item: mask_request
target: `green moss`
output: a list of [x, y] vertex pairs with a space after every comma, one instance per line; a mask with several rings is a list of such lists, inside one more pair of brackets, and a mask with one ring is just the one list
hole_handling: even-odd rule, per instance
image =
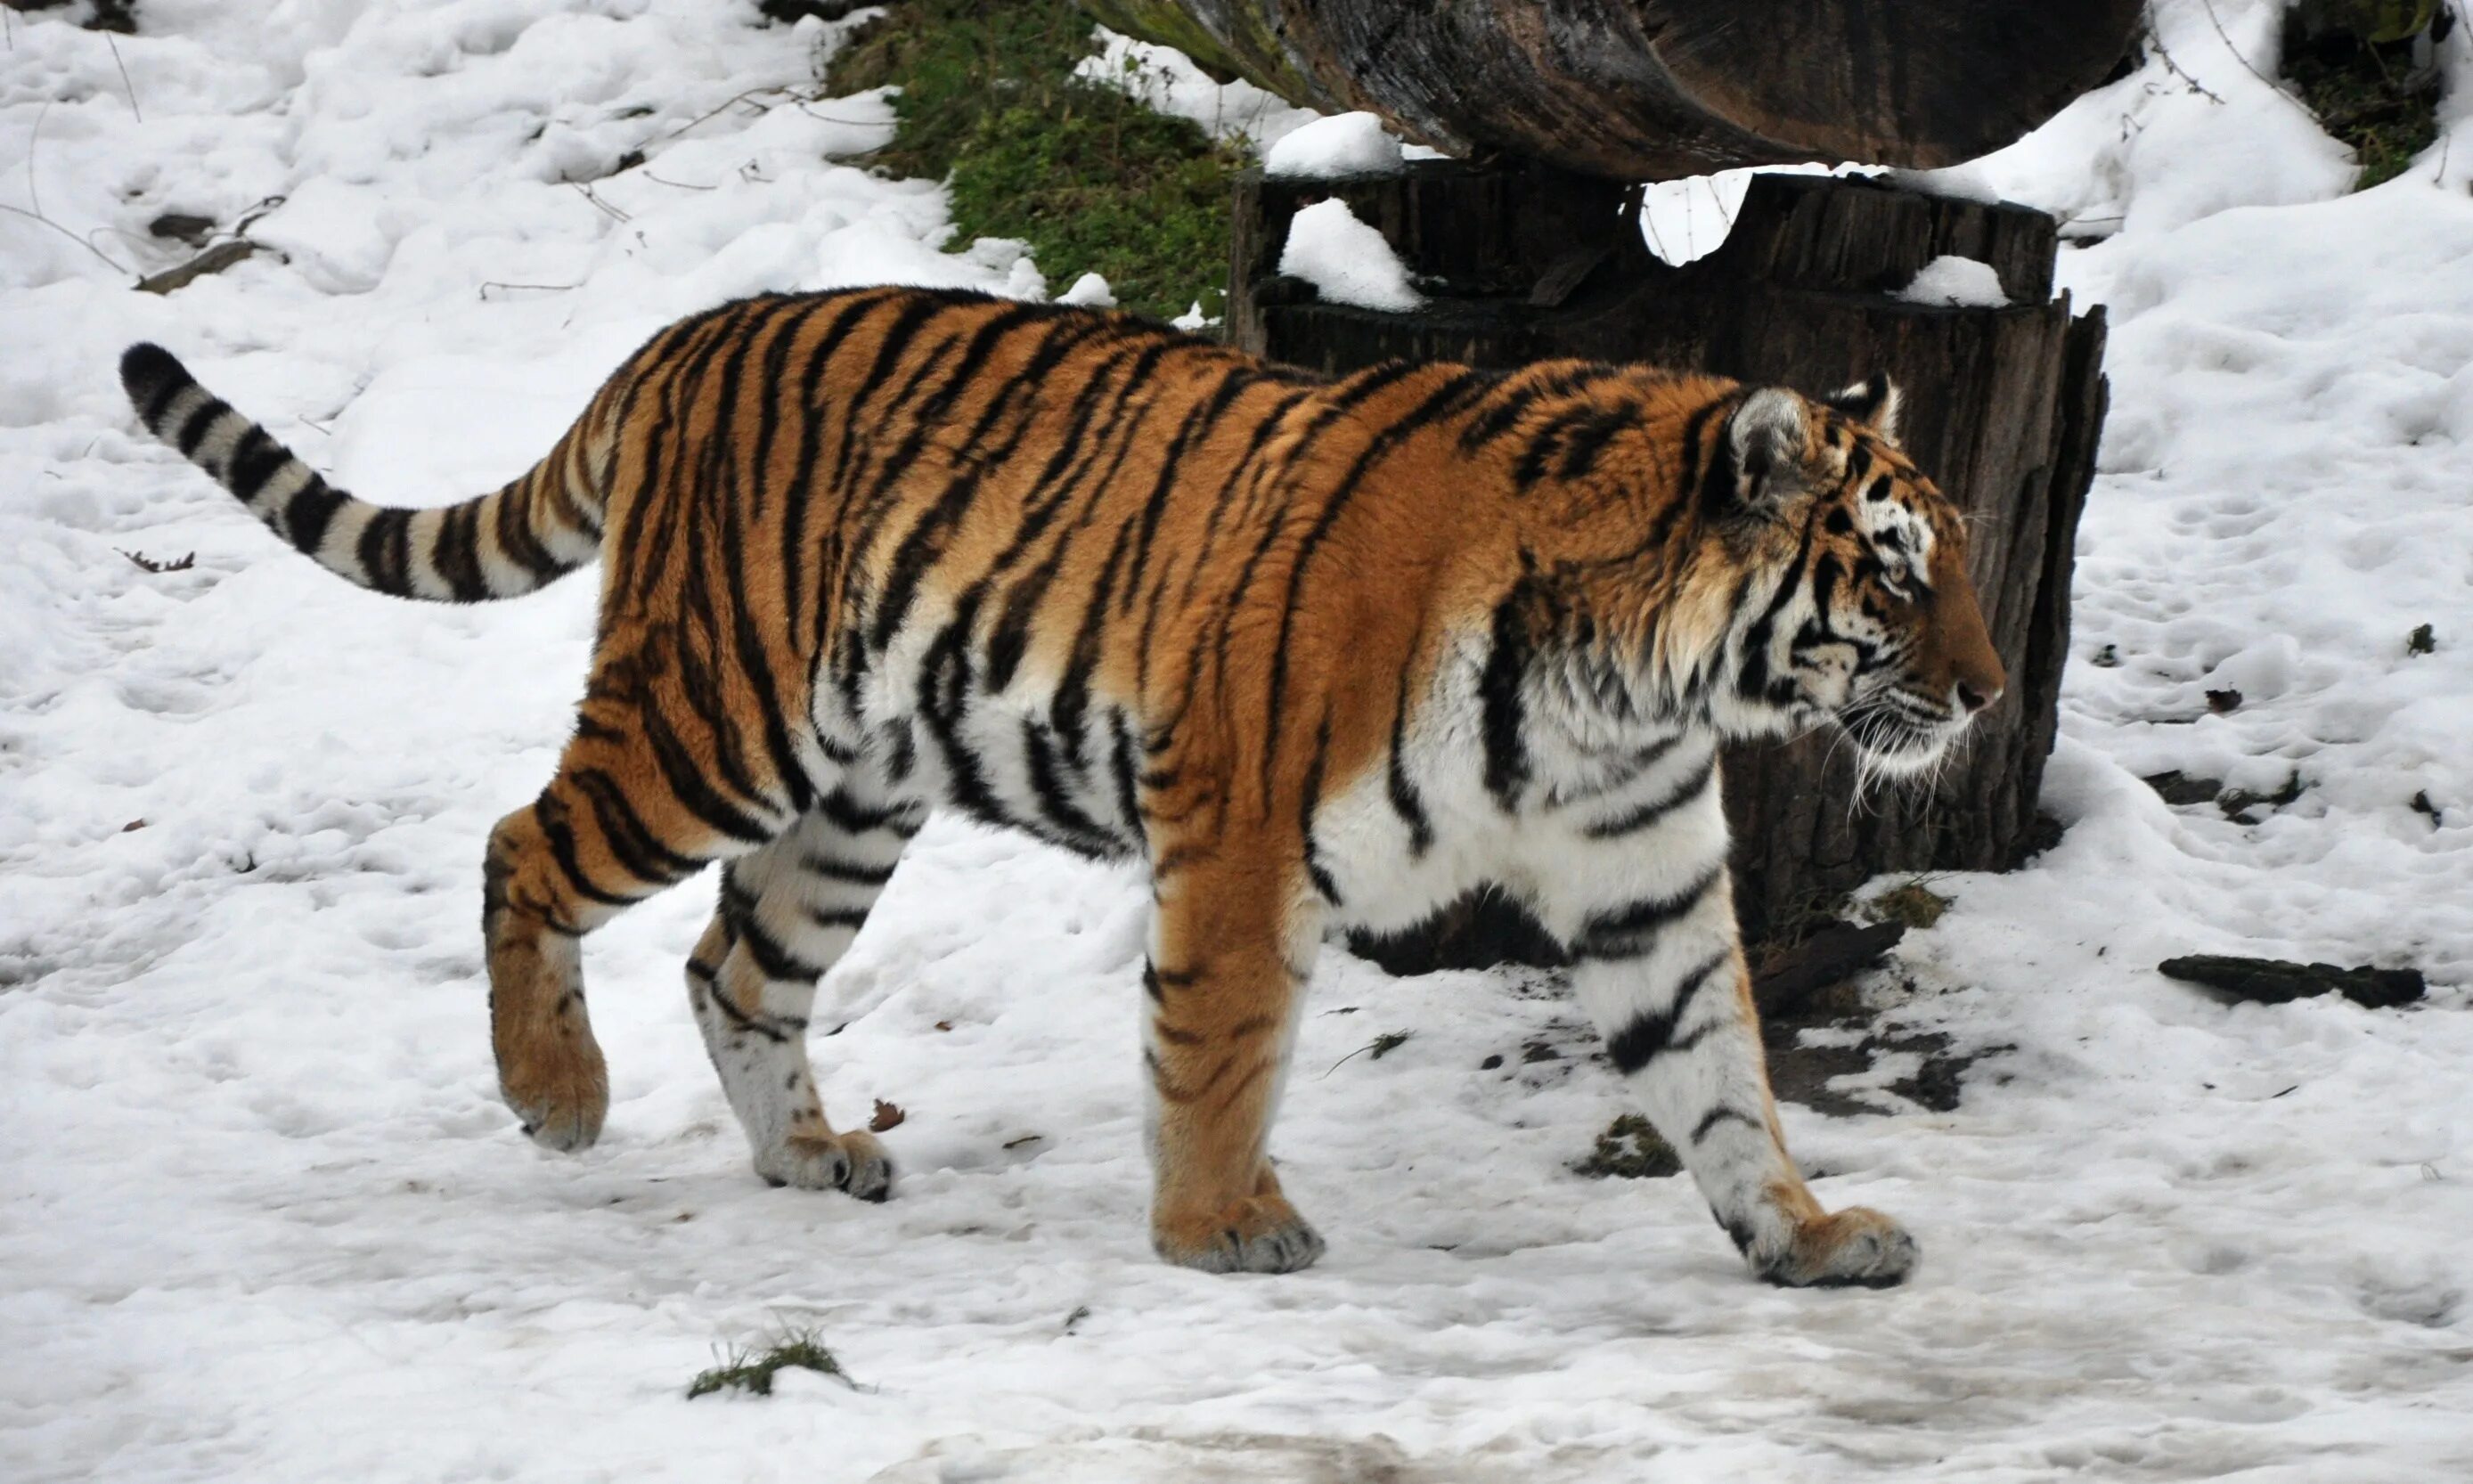
[[1871, 898], [1869, 905], [1879, 921], [1900, 922], [1914, 930], [1928, 930], [1933, 927], [1951, 905], [1950, 899], [1933, 891], [1918, 876]]
[[1645, 1118], [1638, 1114], [1619, 1115], [1599, 1137], [1590, 1157], [1573, 1167], [1576, 1173], [1589, 1178], [1663, 1178], [1679, 1173], [1682, 1165], [1676, 1153]]
[[1195, 123], [1158, 114], [1116, 88], [1072, 77], [1074, 67], [1096, 51], [1092, 19], [1065, 0], [1014, 0], [988, 6], [970, 0], [908, 0], [852, 39], [833, 59], [825, 81], [835, 94], [898, 84], [896, 137], [874, 160], [896, 174], [943, 178], [948, 182], [955, 227], [961, 238], [996, 237], [1025, 240], [1051, 286], [1061, 289], [1086, 271], [1101, 274], [1124, 307], [1171, 318], [1200, 299], [1207, 313], [1217, 313], [1227, 269], [1229, 203], [1234, 175], [1248, 162], [1241, 149], [1216, 144]]
[[2437, 136], [2436, 70], [2413, 68], [2410, 36], [2395, 40], [2366, 40], [2367, 34], [2331, 29], [2307, 36], [2298, 26], [2288, 34], [2283, 73], [2328, 133], [2354, 150], [2361, 168], [2354, 189], [2366, 189], [2400, 176]]
[[740, 1390], [758, 1396], [771, 1396], [777, 1373], [786, 1368], [804, 1369], [848, 1380], [835, 1358], [812, 1334], [795, 1333], [758, 1351], [733, 1351], [722, 1364], [700, 1373], [692, 1381], [685, 1396], [690, 1400], [725, 1390]]

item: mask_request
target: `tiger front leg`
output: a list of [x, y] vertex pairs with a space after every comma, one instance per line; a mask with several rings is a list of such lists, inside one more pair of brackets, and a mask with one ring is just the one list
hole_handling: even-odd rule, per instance
[[1257, 863], [1234, 862], [1169, 872], [1157, 876], [1158, 904], [1151, 956], [1144, 968], [1145, 1068], [1151, 1088], [1148, 1131], [1155, 1181], [1151, 1224], [1154, 1250], [1171, 1263], [1214, 1272], [1288, 1272], [1308, 1266], [1322, 1256], [1324, 1241], [1283, 1194], [1267, 1155], [1267, 1137], [1289, 1060], [1302, 993], [1320, 936], [1320, 913], [1278, 874]]
[[1902, 1281], [1919, 1258], [1916, 1243], [1894, 1220], [1868, 1208], [1824, 1212], [1785, 1149], [1765, 1071], [1760, 1030], [1721, 864], [1669, 890], [1590, 912], [1575, 934], [1573, 986], [1642, 1109], [1692, 1174], [1716, 1217], [1758, 1277], [1782, 1286], [1890, 1286]]

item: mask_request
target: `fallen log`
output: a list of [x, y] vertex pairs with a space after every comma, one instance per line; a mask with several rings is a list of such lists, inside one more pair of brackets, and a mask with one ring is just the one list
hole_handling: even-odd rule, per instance
[[1242, 76], [1291, 102], [1328, 111], [1371, 110], [1406, 137], [1464, 157], [1505, 152], [1622, 180], [1676, 179], [1730, 167], [1822, 159], [1930, 168], [1971, 158], [2012, 142], [2101, 79], [2124, 55], [2144, 10], [2141, 0], [1082, 0], [1084, 9], [1114, 29], [1180, 49], [1219, 77]]

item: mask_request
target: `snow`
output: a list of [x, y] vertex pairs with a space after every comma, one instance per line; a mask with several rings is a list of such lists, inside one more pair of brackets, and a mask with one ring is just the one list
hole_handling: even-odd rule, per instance
[[1374, 113], [1358, 111], [1325, 117], [1291, 131], [1265, 151], [1262, 167], [1266, 176], [1315, 179], [1335, 179], [1359, 176], [1396, 174], [1403, 169], [1402, 146]]
[[1312, 109], [1292, 106], [1276, 95], [1239, 79], [1224, 84], [1214, 82], [1181, 52], [1096, 27], [1101, 50], [1078, 67], [1078, 75], [1119, 87], [1158, 111], [1193, 120], [1217, 139], [1239, 142], [1259, 155], [1290, 132], [1325, 117]]
[[1894, 297], [1906, 302], [1933, 305], [1999, 308], [2010, 302], [2002, 287], [1997, 272], [1987, 263], [1955, 254], [1942, 254], [1926, 263]]
[[1311, 282], [1325, 300], [1381, 310], [1401, 311], [1418, 308], [1425, 300], [1409, 281], [1407, 271], [1378, 229], [1357, 218], [1343, 201], [1333, 198], [1300, 208], [1291, 219], [1278, 272]]
[[[1957, 1112], [1783, 1116], [1825, 1201], [1880, 1205], [1919, 1233], [1926, 1267], [1897, 1292], [1783, 1293], [1749, 1282], [1688, 1189], [1569, 1174], [1621, 1100], [1556, 987], [1514, 973], [1391, 980], [1337, 950], [1324, 957], [1277, 1141], [1286, 1186], [1333, 1241], [1320, 1267], [1280, 1280], [1210, 1279], [1148, 1256], [1135, 1026], [1144, 894], [1137, 877], [954, 824], [933, 825], [819, 1005], [819, 1069], [837, 1118], [899, 1102], [897, 1196], [882, 1208], [760, 1185], [693, 1033], [679, 974], [711, 888], [680, 888], [587, 947], [616, 1105], [604, 1145], [573, 1161], [533, 1152], [492, 1090], [475, 918], [483, 835], [545, 778], [579, 692], [593, 612], [589, 580], [470, 611], [396, 605], [347, 587], [282, 548], [128, 417], [111, 368], [128, 340], [158, 338], [360, 493], [435, 503], [522, 469], [653, 326], [734, 293], [888, 278], [1038, 292], [1019, 244], [949, 244], [941, 192], [858, 168], [887, 131], [883, 98], [815, 98], [811, 56], [832, 28], [757, 29], [751, 4], [689, 0], [151, 0], [119, 49], [57, 18], [0, 12], [0, 1477], [16, 1480], [991, 1479], [2051, 1480], [2447, 1481], [2473, 1475], [2473, 207], [2466, 28], [2448, 42], [2452, 142], [2374, 191], [2241, 65], [2195, 2], [2156, 7], [2173, 58], [2219, 105], [2152, 63], [1975, 169], [1988, 189], [2077, 218], [2063, 286], [2111, 313], [2112, 414], [2082, 538], [2062, 728], [2044, 798], [2068, 833], [2022, 872], [1934, 878], [1957, 905], [1871, 987], [1891, 1021], [1984, 1051]], [[2162, 956], [2210, 950], [2422, 966], [2435, 990], [2420, 1009], [2228, 1005], [2152, 972]], [[859, 1384], [792, 1376], [770, 1400], [683, 1398], [715, 1349], [812, 1327]], [[145, 232], [172, 208], [231, 221], [281, 194], [251, 235], [284, 248], [160, 298], [126, 285], [189, 254]], [[2137, 781], [2166, 768], [2299, 799], [2241, 823]], [[2266, 0], [2214, 0], [2228, 37], [2263, 69], [2274, 21]], [[121, 552], [196, 564], [150, 575]]]
[[1111, 287], [1105, 277], [1095, 273], [1084, 273], [1062, 294], [1056, 297], [1056, 302], [1097, 308], [1113, 308], [1116, 303]]

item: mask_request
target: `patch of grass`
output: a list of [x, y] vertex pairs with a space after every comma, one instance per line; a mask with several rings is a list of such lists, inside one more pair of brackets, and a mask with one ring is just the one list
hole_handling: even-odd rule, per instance
[[826, 86], [836, 95], [886, 84], [899, 84], [896, 135], [874, 160], [896, 174], [946, 179], [958, 235], [1024, 240], [1053, 288], [1060, 291], [1085, 271], [1103, 275], [1122, 306], [1163, 318], [1179, 315], [1199, 299], [1207, 315], [1219, 313], [1227, 269], [1230, 198], [1234, 176], [1250, 161], [1242, 148], [1215, 143], [1197, 124], [1157, 113], [1116, 88], [1071, 76], [1077, 63], [1095, 52], [1092, 18], [1067, 0], [1013, 0], [991, 6], [972, 0], [903, 0], [844, 45], [828, 64]]
[[2250, 809], [2263, 805], [2270, 811], [2281, 808], [2296, 801], [2306, 786], [2298, 771], [2293, 769], [2284, 784], [2271, 794], [2260, 794], [2241, 789], [2228, 790], [2216, 800], [2219, 808], [2227, 819], [2248, 823], [2243, 816]]
[[2424, 622], [2413, 630], [2407, 636], [2406, 651], [2409, 657], [2426, 656], [2435, 653], [2437, 647], [2434, 626]]
[[1676, 1153], [1642, 1114], [1628, 1113], [1617, 1117], [1597, 1137], [1592, 1154], [1573, 1168], [1580, 1175], [1593, 1179], [1614, 1178], [1636, 1179], [1668, 1177], [1680, 1173], [1682, 1165]]
[[786, 1368], [805, 1369], [849, 1382], [837, 1360], [810, 1332], [791, 1333], [761, 1349], [733, 1349], [721, 1363], [695, 1376], [685, 1395], [689, 1400], [732, 1389], [770, 1397], [778, 1373]]
[[1358, 1048], [1333, 1065], [1324, 1075], [1327, 1076], [1340, 1065], [1359, 1055], [1370, 1055], [1370, 1060], [1378, 1061], [1413, 1038], [1414, 1031], [1382, 1032], [1366, 1045]]
[[[2283, 74], [2328, 133], [2354, 150], [2362, 169], [2353, 188], [2367, 189], [2399, 176], [2437, 136], [2437, 106], [2439, 84], [2436, 69], [2413, 67], [2412, 35], [2430, 24], [2437, 11], [2427, 6], [2383, 29], [2346, 15], [2315, 31], [2308, 25], [2288, 26]], [[2402, 25], [2411, 26], [2395, 38], [2382, 39]]]
[[1928, 930], [1936, 925], [1951, 905], [1951, 899], [1934, 892], [1917, 876], [1872, 898], [1868, 904], [1878, 920], [1905, 923], [1909, 929]]

